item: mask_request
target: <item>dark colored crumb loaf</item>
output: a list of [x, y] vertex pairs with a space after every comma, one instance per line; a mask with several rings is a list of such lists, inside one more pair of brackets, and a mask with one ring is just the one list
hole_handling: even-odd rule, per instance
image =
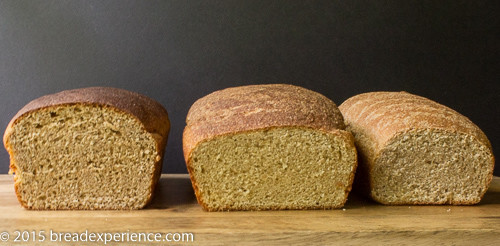
[[4, 145], [10, 155], [10, 172], [14, 174], [16, 193], [21, 204], [28, 209], [136, 209], [144, 207], [151, 200], [156, 183], [160, 175], [163, 155], [170, 126], [166, 110], [157, 102], [143, 95], [116, 88], [93, 87], [89, 88], [70, 90], [42, 97], [32, 101], [20, 110], [9, 123], [4, 135]]

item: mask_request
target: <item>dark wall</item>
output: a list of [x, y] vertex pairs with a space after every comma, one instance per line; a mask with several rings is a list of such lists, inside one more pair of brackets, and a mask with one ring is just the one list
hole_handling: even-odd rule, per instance
[[[321, 1], [90, 1], [5, 1], [0, 1], [0, 126], [2, 131], [17, 111], [29, 101], [42, 95], [67, 89], [91, 86], [114, 86], [145, 94], [161, 102], [170, 114], [172, 125], [164, 166], [165, 172], [186, 172], [182, 157], [181, 138], [185, 117], [190, 106], [195, 100], [215, 90], [238, 85], [262, 83], [292, 83], [320, 92], [339, 104], [349, 97], [359, 93], [378, 90], [405, 91], [424, 96], [449, 106], [467, 116], [484, 130], [492, 143], [496, 156], [500, 155], [499, 68], [499, 1]], [[8, 171], [8, 153], [0, 149], [0, 174]]]

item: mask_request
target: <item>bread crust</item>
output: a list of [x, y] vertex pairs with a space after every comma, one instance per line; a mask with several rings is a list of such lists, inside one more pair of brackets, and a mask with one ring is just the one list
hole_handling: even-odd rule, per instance
[[[415, 130], [424, 129], [434, 129], [451, 133], [462, 133], [472, 137], [488, 148], [491, 153], [491, 166], [489, 175], [488, 186], [493, 176], [494, 158], [490, 142], [482, 130], [469, 119], [452, 109], [426, 98], [408, 93], [404, 92], [374, 92], [359, 94], [348, 99], [338, 107], [346, 120], [347, 128], [353, 133], [360, 156], [361, 161], [359, 166], [360, 170], [364, 177], [357, 177], [356, 180], [366, 179], [368, 183], [363, 189], [371, 189], [373, 182], [370, 173], [385, 146], [401, 134], [408, 133]], [[413, 202], [403, 204], [436, 204], [434, 203], [417, 203]], [[473, 204], [471, 203], [459, 203], [462, 204]], [[377, 201], [386, 204], [384, 201]]]
[[[209, 209], [203, 201], [193, 170], [191, 159], [191, 153], [200, 143], [220, 137], [281, 127], [293, 127], [313, 129], [343, 137], [351, 146], [355, 150], [353, 137], [345, 128], [343, 117], [334, 102], [319, 93], [300, 87], [286, 84], [267, 84], [265, 85], [253, 85], [229, 88], [214, 92], [196, 101], [189, 111], [186, 121], [186, 126], [183, 133], [183, 151], [186, 164], [198, 202], [206, 211], [213, 211], [228, 210], [223, 208], [218, 210]], [[354, 176], [354, 171], [350, 177], [349, 185], [346, 189], [344, 204], [351, 189]], [[303, 207], [295, 209], [322, 209], [311, 207]], [[282, 209], [281, 207], [273, 207], [268, 210], [275, 210]], [[255, 210], [260, 208], [254, 207], [250, 210]]]
[[193, 104], [188, 113], [183, 138], [183, 146], [185, 161], [193, 148], [201, 141], [220, 135], [231, 133], [265, 128], [275, 126], [303, 126], [326, 130], [345, 130], [344, 120], [338, 108], [331, 100], [316, 92], [297, 86], [285, 84], [268, 84], [264, 85], [252, 85], [229, 88], [214, 92], [198, 100]]
[[[10, 156], [10, 173], [15, 172], [15, 164], [12, 157], [13, 153], [9, 143], [9, 138], [13, 131], [13, 126], [22, 118], [32, 112], [40, 110], [49, 110], [54, 107], [69, 105], [94, 106], [106, 107], [121, 113], [128, 114], [132, 116], [142, 123], [144, 129], [152, 135], [156, 142], [157, 151], [160, 157], [155, 163], [152, 179], [151, 192], [146, 205], [152, 200], [155, 188], [161, 173], [164, 153], [170, 128], [170, 124], [167, 111], [160, 103], [146, 96], [133, 92], [122, 89], [107, 87], [91, 87], [62, 91], [58, 93], [43, 96], [32, 101], [19, 110], [9, 123], [3, 137], [3, 143]], [[28, 208], [26, 204], [21, 199], [16, 181], [15, 188], [17, 197], [23, 207]]]

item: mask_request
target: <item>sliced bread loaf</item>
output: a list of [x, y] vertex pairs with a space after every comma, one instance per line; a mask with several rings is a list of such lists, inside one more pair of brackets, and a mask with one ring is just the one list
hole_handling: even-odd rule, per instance
[[357, 95], [347, 100], [339, 107], [344, 116], [349, 130], [353, 133], [360, 156], [360, 164], [356, 180], [371, 196], [375, 200], [384, 204], [474, 204], [479, 202], [486, 191], [492, 178], [494, 163], [494, 159], [490, 143], [484, 133], [466, 117], [447, 107], [425, 98], [404, 92], [374, 92]]
[[42, 97], [30, 102], [16, 114], [7, 127], [3, 139], [5, 147], [10, 155], [10, 172], [15, 174], [15, 190], [21, 204], [28, 209], [136, 209], [144, 207], [151, 199], [155, 185], [160, 175], [163, 155], [170, 126], [166, 110], [157, 102], [143, 95], [116, 88], [93, 87], [66, 91]]
[[343, 118], [335, 104], [321, 94], [296, 86], [279, 84], [236, 87], [214, 92], [196, 101], [189, 111], [183, 137], [183, 146], [186, 163], [198, 201], [206, 211], [236, 210], [317, 209], [337, 208], [343, 206], [350, 190], [357, 163], [357, 156], [352, 136], [345, 129]]

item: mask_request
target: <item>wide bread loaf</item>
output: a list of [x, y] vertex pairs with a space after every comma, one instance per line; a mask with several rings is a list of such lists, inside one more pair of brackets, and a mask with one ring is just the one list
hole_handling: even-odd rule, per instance
[[353, 133], [360, 156], [360, 162], [356, 182], [376, 201], [385, 204], [475, 204], [479, 202], [489, 186], [493, 175], [494, 159], [491, 146], [485, 134], [472, 122], [466, 117], [447, 107], [428, 99], [405, 92], [372, 92], [358, 95], [347, 100], [339, 107], [346, 121], [348, 130]]
[[136, 209], [144, 207], [151, 200], [155, 186], [161, 172], [162, 160], [170, 126], [166, 110], [157, 102], [143, 95], [116, 88], [94, 87], [64, 91], [41, 97], [30, 102], [17, 113], [8, 125], [3, 138], [5, 147], [10, 155], [10, 172], [14, 174], [16, 194], [21, 204], [28, 209]]
[[185, 159], [198, 202], [207, 211], [238, 210], [314, 209], [325, 209], [342, 207], [345, 202], [351, 187], [357, 163], [357, 156], [352, 136], [345, 128], [343, 118], [335, 104], [323, 95], [300, 87], [283, 84], [271, 84], [234, 87], [214, 92], [196, 101], [189, 111], [183, 136], [183, 147]]

